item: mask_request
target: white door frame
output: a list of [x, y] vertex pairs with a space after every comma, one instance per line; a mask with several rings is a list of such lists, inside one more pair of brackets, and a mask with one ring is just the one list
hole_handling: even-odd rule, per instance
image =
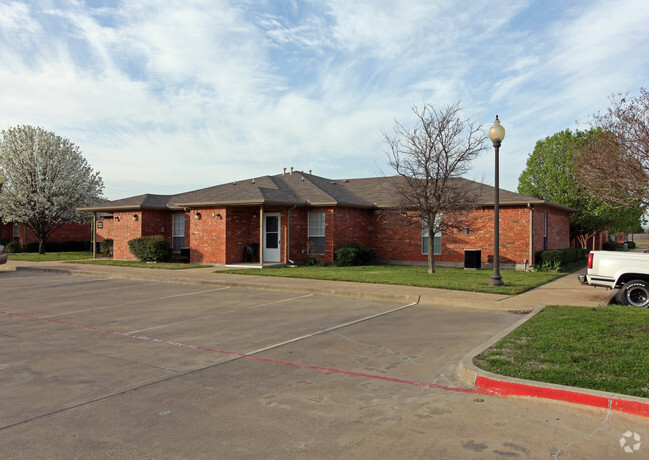
[[[281, 212], [265, 212], [263, 215], [263, 241], [262, 248], [263, 254], [261, 260], [265, 262], [281, 262]], [[277, 228], [276, 232], [269, 232], [267, 221], [268, 217], [273, 218], [277, 218]], [[267, 247], [269, 243], [272, 247]], [[269, 239], [269, 233], [271, 234]]]

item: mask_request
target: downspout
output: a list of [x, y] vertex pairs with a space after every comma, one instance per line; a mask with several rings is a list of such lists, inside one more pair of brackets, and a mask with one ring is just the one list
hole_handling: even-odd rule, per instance
[[286, 261], [292, 264], [296, 264], [295, 263], [294, 261], [290, 259], [290, 212], [291, 210], [296, 208], [298, 204], [294, 204], [291, 208], [288, 208], [287, 213], [287, 228], [286, 249]]
[[260, 205], [260, 210], [259, 214], [260, 220], [259, 226], [260, 230], [260, 240], [259, 238], [260, 243], [259, 250], [259, 261], [260, 267], [263, 267], [263, 247], [264, 239], [263, 241], [264, 231], [264, 223], [263, 214], [264, 210], [263, 205]]
[[[528, 203], [528, 207], [530, 211], [530, 216], [529, 245], [529, 263], [531, 267], [533, 264], [533, 209], [530, 203]], [[527, 267], [525, 267], [525, 270], [527, 270]]]
[[97, 212], [95, 211], [94, 210], [93, 214], [91, 240], [92, 238], [93, 258], [94, 259], [96, 259], [96, 226]]

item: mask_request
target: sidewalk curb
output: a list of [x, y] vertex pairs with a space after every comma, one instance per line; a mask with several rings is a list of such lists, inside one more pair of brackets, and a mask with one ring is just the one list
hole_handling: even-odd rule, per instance
[[519, 321], [472, 350], [461, 359], [456, 370], [456, 375], [461, 381], [483, 394], [504, 397], [527, 397], [544, 399], [605, 409], [643, 417], [649, 417], [649, 398], [645, 398], [555, 384], [528, 380], [495, 374], [481, 369], [472, 362], [474, 358], [529, 320], [546, 307], [538, 307]]
[[[374, 292], [370, 290], [334, 289], [281, 284], [274, 284], [263, 282], [183, 277], [184, 276], [159, 276], [146, 273], [123, 273], [115, 272], [111, 273], [82, 269], [72, 269], [60, 267], [17, 266], [12, 269], [18, 271], [25, 271], [54, 272], [68, 275], [96, 277], [118, 279], [126, 279], [167, 283], [198, 285], [209, 285], [276, 292], [289, 292], [297, 294], [309, 294], [354, 299], [401, 302], [402, 303], [415, 303], [435, 307], [451, 307], [508, 311], [517, 310], [519, 306], [496, 300], [481, 300], [457, 298], [451, 298], [446, 295], [435, 296], [426, 293], [418, 294], [393, 294]], [[531, 307], [522, 304], [519, 308], [528, 311]], [[444, 294], [451, 291], [442, 290]]]

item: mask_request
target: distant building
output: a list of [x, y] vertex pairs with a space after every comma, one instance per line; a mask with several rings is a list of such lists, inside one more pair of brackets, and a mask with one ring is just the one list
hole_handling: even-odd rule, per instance
[[[61, 226], [53, 232], [47, 242], [60, 243], [72, 241], [91, 241], [92, 233], [92, 223], [68, 223]], [[2, 221], [0, 224], [0, 240], [4, 242], [17, 241], [22, 248], [26, 243], [37, 242], [38, 240], [31, 230], [24, 225], [20, 224]]]

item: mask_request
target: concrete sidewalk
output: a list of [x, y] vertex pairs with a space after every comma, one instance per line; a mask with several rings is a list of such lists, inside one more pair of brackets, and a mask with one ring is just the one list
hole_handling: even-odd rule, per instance
[[211, 266], [177, 271], [54, 262], [31, 262], [9, 261], [0, 270], [40, 270], [77, 275], [168, 283], [227, 286], [245, 289], [277, 291], [404, 303], [417, 302], [424, 305], [528, 312], [519, 322], [469, 352], [458, 365], [457, 375], [468, 385], [487, 394], [509, 397], [514, 396], [535, 397], [599, 407], [649, 417], [649, 399], [622, 396], [604, 392], [524, 380], [489, 373], [473, 365], [473, 358], [541, 311], [545, 305], [573, 305], [589, 307], [608, 305], [616, 291], [580, 285], [575, 274], [568, 275], [520, 295], [514, 296], [406, 286], [271, 277], [255, 275], [238, 275], [219, 273], [221, 267]]

